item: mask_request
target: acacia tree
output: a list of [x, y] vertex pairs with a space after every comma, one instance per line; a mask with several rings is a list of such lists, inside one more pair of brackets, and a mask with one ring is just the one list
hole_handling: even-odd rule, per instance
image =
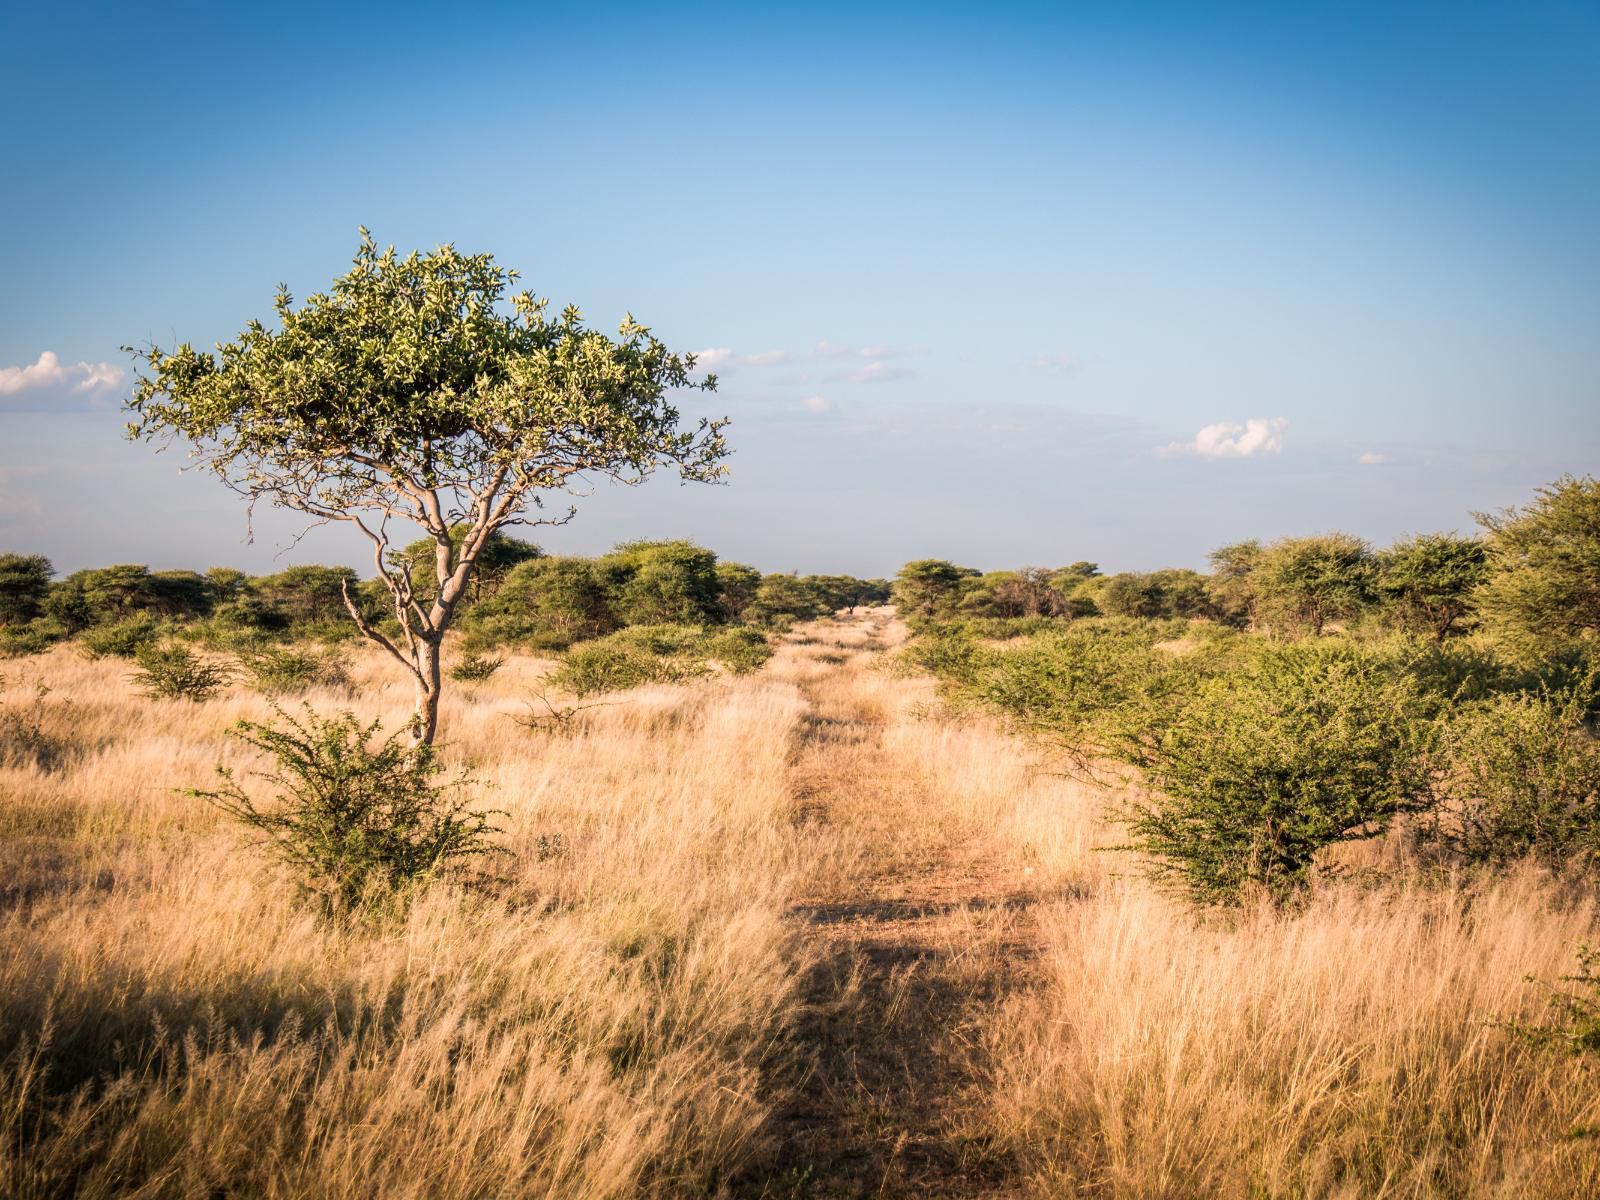
[[1482, 540], [1448, 534], [1419, 534], [1400, 540], [1378, 555], [1377, 591], [1393, 605], [1403, 625], [1424, 627], [1440, 643], [1453, 633], [1473, 611], [1472, 593], [1488, 576], [1487, 552]]
[[24, 623], [39, 615], [49, 590], [53, 569], [49, 560], [42, 555], [0, 554], [0, 626], [15, 623]]
[[[600, 478], [637, 485], [662, 465], [674, 465], [685, 480], [713, 482], [724, 475], [724, 420], [683, 424], [667, 395], [677, 387], [715, 389], [715, 376], [693, 380], [694, 356], [674, 353], [629, 315], [615, 340], [585, 326], [576, 307], [548, 317], [547, 302], [526, 291], [507, 296], [518, 275], [485, 254], [467, 255], [450, 246], [400, 257], [363, 230], [352, 270], [297, 308], [284, 285], [275, 294], [276, 330], [256, 320], [213, 354], [189, 346], [137, 351], [130, 438], [188, 440], [193, 458], [254, 504], [264, 499], [322, 522], [350, 523], [369, 541], [375, 569], [391, 598], [394, 624], [380, 629], [345, 592], [346, 607], [362, 633], [400, 662], [415, 681], [414, 741], [431, 744], [437, 730], [441, 643], [481, 556], [494, 533], [515, 524], [563, 524], [577, 510], [545, 511], [544, 493], [577, 489]], [[390, 552], [392, 525], [419, 526], [433, 542], [433, 586], [419, 595], [406, 556]]]
[[1248, 575], [1258, 605], [1257, 614], [1278, 627], [1301, 628], [1319, 636], [1328, 622], [1353, 617], [1371, 600], [1374, 564], [1371, 548], [1360, 538], [1337, 532], [1324, 535], [1279, 539], [1266, 548]]
[[1486, 531], [1491, 575], [1477, 596], [1484, 612], [1512, 637], [1535, 644], [1600, 632], [1600, 479], [1567, 475], [1538, 490], [1534, 501], [1522, 508], [1474, 515]]
[[902, 567], [892, 586], [892, 598], [901, 616], [909, 621], [926, 621], [955, 606], [967, 581], [979, 577], [975, 569], [956, 566], [946, 560], [913, 560]]

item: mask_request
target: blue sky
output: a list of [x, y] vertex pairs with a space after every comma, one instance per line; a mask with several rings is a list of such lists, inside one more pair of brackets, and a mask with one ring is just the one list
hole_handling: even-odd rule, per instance
[[360, 223], [404, 249], [452, 241], [521, 269], [528, 285], [609, 328], [629, 309], [679, 349], [712, 351], [723, 388], [684, 403], [733, 417], [730, 485], [598, 490], [569, 527], [530, 535], [556, 550], [590, 552], [627, 537], [684, 535], [767, 569], [880, 573], [927, 554], [987, 567], [1093, 559], [1113, 569], [1196, 564], [1223, 541], [1343, 528], [1382, 543], [1405, 531], [1471, 526], [1470, 511], [1525, 501], [1538, 483], [1600, 465], [1600, 10], [1592, 3], [1487, 6], [971, 5], [604, 7], [471, 6], [447, 14], [402, 6], [8, 6], [0, 17], [0, 151], [9, 167], [0, 205], [0, 548], [48, 553], [62, 570], [115, 560], [195, 567], [363, 560], [360, 539], [328, 529], [287, 550], [296, 525], [268, 517], [247, 546], [243, 505], [211, 480], [177, 473], [183, 456], [121, 441], [126, 342], [217, 342], [267, 310], [279, 279], [303, 296], [346, 268]]

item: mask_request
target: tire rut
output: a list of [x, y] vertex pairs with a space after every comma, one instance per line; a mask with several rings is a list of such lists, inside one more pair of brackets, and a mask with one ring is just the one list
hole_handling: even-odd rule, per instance
[[771, 1124], [777, 1150], [760, 1170], [736, 1182], [731, 1194], [742, 1197], [1004, 1197], [1024, 1194], [1016, 1162], [995, 1149], [985, 1131], [982, 1037], [1000, 1001], [1027, 977], [1035, 948], [1031, 932], [1031, 895], [997, 892], [980, 850], [918, 831], [921, 765], [898, 761], [885, 742], [885, 717], [850, 694], [848, 672], [867, 656], [835, 666], [838, 654], [821, 653], [811, 660], [834, 668], [797, 681], [812, 708], [790, 756], [794, 821], [828, 826], [832, 835], [859, 842], [866, 865], [848, 879], [823, 881], [790, 909], [816, 950], [815, 964], [802, 984], [808, 1003], [787, 1079], [771, 1081], [790, 1096]]

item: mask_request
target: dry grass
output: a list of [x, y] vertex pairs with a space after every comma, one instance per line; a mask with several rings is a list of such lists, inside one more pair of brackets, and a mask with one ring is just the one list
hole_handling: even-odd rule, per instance
[[1404, 885], [1376, 892], [1328, 889], [1299, 913], [1254, 912], [1233, 923], [1209, 925], [1136, 884], [1112, 885], [1085, 902], [1052, 904], [1039, 914], [1046, 969], [1043, 984], [1007, 1007], [993, 1029], [996, 1128], [1021, 1151], [1045, 1194], [1141, 1196], [1588, 1196], [1600, 1189], [1600, 1156], [1592, 1138], [1566, 1136], [1600, 1116], [1591, 1068], [1531, 1049], [1495, 1024], [1504, 1018], [1542, 1016], [1546, 993], [1523, 980], [1528, 973], [1550, 979], [1570, 968], [1574, 946], [1596, 928], [1593, 902], [1566, 899], [1550, 884], [1528, 874], [1484, 887]]
[[[1541, 1015], [1545, 992], [1524, 977], [1555, 978], [1600, 927], [1595, 901], [1530, 872], [1476, 885], [1404, 875], [1377, 888], [1326, 887], [1299, 910], [1201, 918], [1128, 876], [1099, 790], [1057, 775], [1037, 751], [987, 722], [942, 714], [931, 681], [882, 668], [903, 630], [880, 612], [796, 631], [759, 676], [634, 691], [538, 732], [517, 725], [548, 664], [515, 657], [487, 683], [455, 688], [444, 705], [447, 757], [474, 768], [482, 804], [509, 811], [494, 883], [434, 885], [404, 917], [337, 927], [317, 919], [283, 876], [208, 808], [171, 790], [207, 781], [216, 759], [248, 763], [222, 735], [235, 719], [267, 717], [266, 702], [239, 687], [202, 706], [137, 698], [120, 663], [87, 663], [65, 649], [8, 668], [0, 701], [14, 708], [49, 683], [41, 730], [51, 753], [0, 756], [0, 1193], [9, 1196], [1140, 1196], [1582, 1196], [1600, 1194], [1600, 1140], [1570, 1134], [1600, 1120], [1593, 1068], [1527, 1047], [1498, 1022]], [[313, 704], [401, 716], [408, 699], [382, 660], [357, 653], [349, 693], [312, 695]]]
[[[122, 666], [55, 652], [9, 673], [7, 700], [23, 699], [35, 678], [51, 685], [46, 730], [77, 749], [57, 770], [5, 769], [0, 981], [0, 1195], [601, 1196], [704, 1194], [748, 1159], [774, 1097], [756, 1094], [762, 1065], [781, 1048], [794, 1014], [803, 952], [784, 914], [790, 886], [827, 841], [788, 820], [787, 749], [805, 707], [793, 686], [766, 678], [639, 692], [587, 713], [570, 736], [526, 732], [511, 720], [540, 674], [540, 663], [515, 661], [483, 687], [457, 690], [444, 715], [449, 757], [474, 767], [483, 804], [510, 811], [495, 887], [434, 886], [402, 920], [338, 928], [317, 920], [283, 877], [205, 807], [171, 789], [206, 781], [216, 760], [242, 757], [221, 735], [235, 719], [268, 717], [264, 701], [239, 689], [201, 706], [136, 698]], [[406, 695], [377, 660], [362, 654], [354, 669], [363, 711], [404, 714]], [[322, 708], [350, 702], [345, 696], [310, 696]]]

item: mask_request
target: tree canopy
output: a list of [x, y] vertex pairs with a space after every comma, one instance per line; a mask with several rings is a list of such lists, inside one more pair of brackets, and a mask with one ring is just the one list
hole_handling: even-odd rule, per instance
[[1536, 499], [1526, 507], [1476, 516], [1485, 529], [1492, 575], [1479, 594], [1481, 609], [1515, 636], [1530, 639], [1573, 636], [1600, 631], [1600, 479], [1568, 475], [1539, 490]]
[[1402, 624], [1422, 628], [1440, 642], [1455, 631], [1473, 610], [1472, 594], [1488, 576], [1487, 556], [1484, 544], [1477, 538], [1464, 538], [1449, 534], [1419, 534], [1400, 540], [1378, 555], [1377, 591], [1393, 605]]
[[0, 625], [30, 621], [39, 614], [48, 592], [53, 572], [52, 564], [44, 555], [0, 554]]
[[[694, 356], [675, 353], [629, 315], [614, 338], [586, 327], [576, 307], [551, 318], [545, 301], [526, 291], [507, 295], [517, 276], [486, 254], [465, 254], [448, 245], [427, 253], [381, 250], [364, 228], [352, 269], [298, 307], [284, 285], [275, 294], [275, 328], [257, 319], [211, 353], [186, 344], [134, 352], [137, 376], [131, 400], [130, 437], [189, 441], [192, 458], [254, 504], [261, 500], [303, 513], [315, 523], [338, 521], [355, 525], [369, 541], [375, 569], [391, 593], [399, 637], [390, 637], [348, 605], [363, 634], [384, 646], [415, 678], [418, 690], [417, 738], [431, 741], [436, 723], [440, 642], [488, 538], [509, 525], [565, 522], [576, 510], [544, 511], [545, 493], [575, 490], [599, 478], [636, 485], [662, 465], [675, 466], [684, 480], [715, 481], [724, 475], [724, 421], [685, 422], [667, 396], [677, 388], [714, 389], [716, 377], [694, 378]], [[435, 544], [432, 595], [419, 595], [404, 556], [390, 555], [392, 522], [418, 525]]]

